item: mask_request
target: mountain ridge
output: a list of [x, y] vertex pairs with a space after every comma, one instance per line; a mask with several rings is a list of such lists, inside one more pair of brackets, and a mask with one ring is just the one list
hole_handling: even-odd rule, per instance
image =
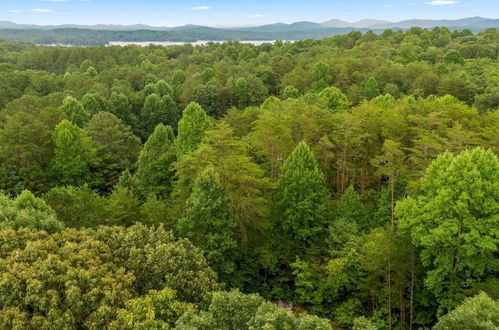
[[237, 27], [215, 27], [189, 24], [181, 26], [153, 26], [145, 24], [135, 24], [131, 25], [111, 24], [82, 25], [74, 24], [50, 25], [20, 24], [9, 21], [0, 21], [0, 29], [23, 29], [46, 30], [65, 29], [70, 28], [95, 30], [104, 31], [135, 31], [139, 30], [162, 31], [187, 30], [191, 28], [213, 28], [229, 30], [274, 32], [283, 30], [290, 31], [318, 30], [326, 28], [357, 28], [361, 29], [370, 28], [376, 29], [399, 28], [409, 28], [415, 26], [426, 28], [437, 27], [435, 26], [454, 27], [486, 28], [493, 27], [499, 28], [499, 19], [487, 18], [476, 16], [453, 20], [445, 19], [412, 19], [393, 22], [391, 21], [368, 18], [353, 22], [348, 22], [338, 18], [334, 18], [324, 22], [320, 23], [308, 21], [302, 21], [290, 23], [274, 23], [257, 26]]

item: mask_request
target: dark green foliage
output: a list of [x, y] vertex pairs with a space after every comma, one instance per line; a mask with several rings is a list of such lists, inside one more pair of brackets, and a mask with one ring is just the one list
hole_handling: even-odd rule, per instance
[[143, 196], [153, 194], [166, 199], [170, 195], [173, 176], [173, 164], [175, 161], [175, 149], [173, 132], [170, 126], [166, 126], [159, 124], [146, 142], [142, 150], [138, 159], [136, 178], [138, 188]]
[[142, 128], [141, 132], [142, 138], [147, 138], [152, 132], [157, 125], [161, 124], [168, 125], [174, 128], [177, 128], [178, 116], [178, 110], [175, 103], [169, 94], [167, 94], [162, 97], [154, 92], [146, 97], [140, 116], [140, 120]]
[[301, 142], [290, 155], [283, 166], [281, 174], [277, 184], [277, 189], [275, 217], [275, 236], [279, 238], [279, 248], [282, 257], [289, 261], [294, 257], [305, 254], [307, 249], [320, 242], [326, 236], [328, 223], [331, 219], [331, 202], [325, 184], [324, 177], [311, 150], [305, 142]]
[[87, 186], [76, 187], [72, 186], [66, 186], [64, 187], [57, 187], [52, 189], [43, 196], [44, 201], [56, 212], [58, 221], [63, 222], [66, 227], [79, 228], [91, 228], [105, 223], [106, 211], [106, 200]]
[[237, 244], [234, 238], [236, 229], [238, 225], [237, 221], [231, 213], [229, 201], [221, 184], [219, 176], [213, 167], [208, 167], [199, 176], [196, 180], [192, 189], [192, 193], [187, 201], [185, 216], [178, 221], [177, 226], [177, 231], [181, 236], [189, 238], [193, 243], [203, 251], [208, 261], [214, 270], [217, 271], [221, 279], [226, 282], [230, 282], [230, 276], [235, 270], [235, 260]]
[[[250, 45], [238, 42], [214, 43], [204, 46], [46, 47], [7, 41], [0, 41], [0, 259], [0, 328], [26, 329], [147, 329], [176, 327], [180, 329], [328, 329], [332, 327], [363, 329], [428, 329], [438, 323], [440, 328], [491, 328], [499, 286], [497, 278], [497, 196], [499, 140], [497, 29], [488, 29], [474, 35], [470, 30], [454, 31], [441, 27], [432, 29], [388, 30], [362, 33], [358, 31], [316, 39]], [[29, 30], [29, 39], [52, 38], [41, 42], [55, 43], [71, 35], [74, 43], [102, 42], [119, 32], [64, 29], [56, 31]], [[199, 35], [198, 28], [179, 31], [119, 31], [121, 39], [170, 36]], [[25, 31], [0, 30], [0, 35], [27, 36]], [[292, 306], [299, 315], [275, 305]], [[227, 31], [226, 38], [242, 31]], [[170, 230], [185, 237], [177, 240]], [[327, 317], [329, 322], [306, 313]], [[221, 292], [221, 281], [229, 292]], [[486, 292], [471, 301], [465, 299]]]
[[85, 129], [90, 138], [94, 141], [97, 149], [97, 156], [100, 160], [98, 172], [101, 176], [99, 185], [103, 191], [110, 191], [113, 186], [117, 183], [119, 176], [123, 170], [130, 168], [135, 164], [140, 150], [140, 139], [133, 134], [129, 126], [126, 126], [121, 120], [111, 113], [105, 112], [100, 112], [93, 117], [88, 124]]
[[370, 100], [380, 95], [380, 91], [379, 88], [378, 83], [375, 77], [371, 76], [365, 83], [364, 85], [363, 92], [363, 97], [366, 99]]

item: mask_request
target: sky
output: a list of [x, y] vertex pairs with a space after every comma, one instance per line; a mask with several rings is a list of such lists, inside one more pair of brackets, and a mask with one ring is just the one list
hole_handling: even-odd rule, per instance
[[9, 21], [21, 23], [46, 25], [69, 24], [135, 24], [139, 23], [157, 26], [178, 26], [188, 24], [215, 26], [232, 26], [259, 25], [280, 22], [287, 23], [303, 21], [323, 22], [333, 18], [339, 18], [350, 22], [366, 18], [372, 18], [396, 21], [415, 18], [428, 19], [455, 19], [473, 16], [479, 16], [491, 18], [499, 18], [499, 0], [425, 0], [419, 1], [405, 0], [248, 0], [89, 0], [0, 0], [0, 21]]

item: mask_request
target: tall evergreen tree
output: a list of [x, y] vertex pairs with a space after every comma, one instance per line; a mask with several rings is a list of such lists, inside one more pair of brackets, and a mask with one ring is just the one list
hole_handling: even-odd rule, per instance
[[92, 118], [85, 129], [89, 136], [95, 141], [99, 157], [101, 161], [98, 173], [101, 177], [102, 181], [99, 185], [104, 191], [110, 191], [112, 187], [116, 184], [122, 171], [133, 166], [136, 162], [141, 146], [140, 139], [133, 134], [130, 127], [126, 125], [116, 116], [108, 112], [100, 112]]
[[188, 238], [198, 247], [203, 250], [208, 261], [225, 282], [230, 279], [229, 275], [234, 272], [235, 267], [234, 263], [235, 251], [237, 244], [234, 238], [234, 232], [238, 225], [237, 221], [231, 213], [228, 199], [220, 181], [220, 177], [211, 165], [202, 172], [196, 180], [193, 187], [192, 192], [187, 202], [186, 212], [185, 217], [181, 218], [177, 225], [177, 229], [180, 235]]
[[90, 166], [97, 164], [96, 151], [93, 142], [90, 137], [86, 134], [84, 130], [78, 127], [67, 120], [64, 120], [56, 126], [53, 137], [54, 145], [54, 157], [51, 164], [51, 171], [53, 176], [57, 179], [59, 184], [66, 185], [80, 185], [89, 181], [91, 175], [90, 170]]
[[178, 121], [178, 111], [175, 103], [169, 94], [167, 94], [161, 98], [158, 94], [154, 93], [146, 97], [140, 116], [141, 133], [143, 138], [147, 138], [158, 124], [162, 123], [162, 124], [170, 126], [175, 129]]
[[171, 183], [174, 173], [173, 168], [173, 164], [175, 160], [174, 135], [170, 126], [166, 126], [159, 124], [146, 142], [139, 156], [138, 163], [138, 167], [136, 177], [139, 189], [144, 197], [150, 194], [154, 194], [164, 198], [169, 196], [171, 189]]
[[202, 140], [205, 132], [210, 126], [210, 119], [200, 105], [193, 102], [188, 105], [184, 111], [181, 119], [178, 124], [178, 135], [176, 141], [177, 158], [179, 159], [187, 153], [194, 151]]
[[289, 258], [303, 254], [305, 249], [315, 244], [325, 237], [331, 214], [331, 201], [325, 186], [325, 179], [311, 150], [305, 142], [301, 142], [291, 154], [284, 164], [277, 186], [276, 215], [276, 227], [277, 233], [281, 238], [280, 244], [282, 249], [286, 249], [285, 255]]

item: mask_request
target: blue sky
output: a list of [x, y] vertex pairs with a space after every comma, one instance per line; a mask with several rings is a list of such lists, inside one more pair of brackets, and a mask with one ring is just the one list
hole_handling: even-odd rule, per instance
[[394, 21], [415, 18], [435, 19], [439, 18], [454, 19], [472, 16], [480, 16], [499, 19], [499, 0], [380, 0], [245, 0], [241, 1], [231, 0], [186, 0], [182, 1], [168, 0], [0, 0], [0, 19], [20, 23], [43, 24], [129, 24], [142, 23], [157, 26], [175, 26], [187, 24], [197, 24], [215, 26], [240, 25], [258, 25], [279, 22], [311, 21], [320, 22], [335, 18], [351, 21], [367, 18], [385, 19]]

